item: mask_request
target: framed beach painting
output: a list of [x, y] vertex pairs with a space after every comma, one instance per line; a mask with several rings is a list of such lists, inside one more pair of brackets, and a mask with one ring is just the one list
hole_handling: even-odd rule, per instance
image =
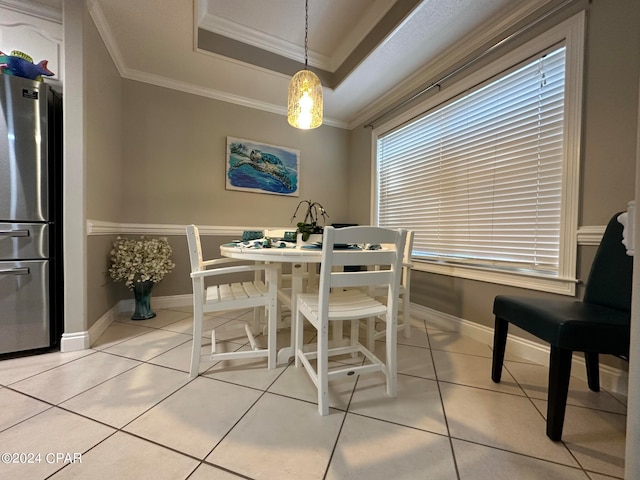
[[294, 149], [230, 137], [227, 137], [226, 162], [226, 189], [258, 193], [292, 196], [299, 196], [299, 178], [300, 152]]

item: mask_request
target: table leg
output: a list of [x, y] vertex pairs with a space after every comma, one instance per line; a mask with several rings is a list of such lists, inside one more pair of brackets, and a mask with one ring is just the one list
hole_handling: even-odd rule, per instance
[[296, 335], [295, 326], [295, 320], [297, 295], [303, 291], [303, 284], [304, 264], [297, 263], [293, 263], [291, 268], [292, 272], [291, 297], [291, 319], [290, 344], [278, 351], [277, 363], [279, 364], [288, 363], [289, 359], [295, 355], [295, 350], [294, 352]]

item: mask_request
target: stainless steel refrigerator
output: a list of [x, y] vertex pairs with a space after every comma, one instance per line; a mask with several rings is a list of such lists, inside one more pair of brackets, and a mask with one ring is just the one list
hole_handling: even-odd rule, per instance
[[61, 190], [62, 170], [61, 166], [62, 134], [61, 96], [48, 84], [19, 77], [0, 74], [0, 356], [41, 351], [57, 347], [61, 334], [62, 312], [62, 225]]

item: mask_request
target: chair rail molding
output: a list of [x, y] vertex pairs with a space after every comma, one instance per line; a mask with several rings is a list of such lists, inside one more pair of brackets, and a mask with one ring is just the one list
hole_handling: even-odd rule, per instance
[[[86, 231], [88, 236], [97, 235], [133, 235], [137, 234], [146, 235], [163, 235], [167, 236], [186, 235], [186, 225], [176, 224], [156, 224], [134, 223], [119, 223], [88, 219]], [[201, 235], [228, 236], [241, 236], [244, 230], [265, 230], [274, 229], [273, 225], [269, 227], [261, 226], [226, 226], [198, 225]], [[290, 226], [288, 227], [281, 227], [285, 230], [294, 230], [296, 227]]]
[[[185, 235], [186, 229], [186, 225], [174, 224], [119, 223], [99, 220], [87, 219], [87, 235], [141, 234], [164, 235]], [[244, 230], [267, 230], [276, 228], [280, 228], [284, 230], [291, 230], [296, 228], [293, 226], [277, 227], [269, 226], [228, 226], [206, 225], [198, 225], [200, 230], [201, 235], [241, 235]], [[595, 225], [593, 226], [582, 226], [578, 228], [576, 241], [579, 246], [598, 246], [605, 229], [605, 225]]]
[[606, 226], [607, 225], [599, 225], [595, 226], [583, 226], [578, 228], [577, 235], [577, 241], [578, 245], [583, 246], [595, 246], [599, 245], [602, 239]]

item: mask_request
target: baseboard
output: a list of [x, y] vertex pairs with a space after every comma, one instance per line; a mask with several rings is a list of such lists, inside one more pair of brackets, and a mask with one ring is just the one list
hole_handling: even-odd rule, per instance
[[120, 311], [119, 304], [116, 304], [93, 324], [89, 329], [90, 346], [92, 346], [95, 342], [107, 329], [111, 325], [118, 315]]
[[[95, 322], [89, 329], [88, 335], [89, 337], [89, 345], [85, 348], [90, 348], [95, 342], [107, 329], [121, 313], [129, 313], [134, 311], [134, 299], [126, 299], [119, 302]], [[167, 308], [185, 306], [192, 304], [192, 294], [180, 295], [160, 297], [152, 297], [153, 305], [157, 308]]]
[[[419, 319], [425, 320], [428, 324], [443, 330], [452, 331], [469, 337], [492, 346], [493, 342], [493, 328], [477, 324], [473, 322], [420, 305], [411, 303], [412, 316]], [[508, 338], [509, 352], [528, 360], [545, 366], [549, 366], [549, 347], [532, 341], [509, 334]], [[608, 391], [625, 396], [628, 396], [628, 372], [606, 365], [600, 365], [600, 381], [601, 387]], [[572, 363], [572, 375], [587, 382], [584, 358], [580, 355], [574, 355]]]
[[64, 332], [61, 338], [60, 349], [61, 352], [70, 352], [84, 350], [88, 349], [90, 346], [90, 339], [88, 330], [81, 332], [76, 332], [68, 334]]
[[[158, 308], [169, 308], [176, 307], [189, 306], [193, 304], [193, 294], [184, 294], [182, 295], [173, 295], [169, 296], [157, 297], [152, 298], [153, 305]], [[132, 301], [131, 311], [133, 311], [133, 303]]]
[[[168, 308], [186, 306], [192, 305], [193, 301], [192, 298], [192, 294], [185, 294], [181, 295], [161, 296], [152, 296], [151, 302], [152, 310], [155, 308]], [[135, 303], [134, 299], [127, 299], [125, 300], [121, 300], [118, 305], [118, 313], [127, 313], [135, 311]]]

